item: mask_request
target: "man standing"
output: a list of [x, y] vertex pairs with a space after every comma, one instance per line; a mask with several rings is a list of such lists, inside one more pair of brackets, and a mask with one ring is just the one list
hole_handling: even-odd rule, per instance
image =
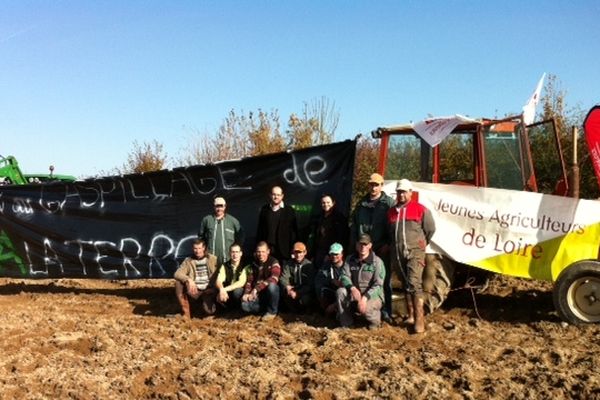
[[314, 287], [315, 269], [312, 262], [306, 259], [307, 249], [303, 242], [295, 242], [293, 249], [292, 259], [286, 262], [284, 265], [280, 283], [283, 294], [284, 303], [290, 311], [298, 312], [302, 312], [313, 305], [315, 296], [314, 293]]
[[231, 215], [226, 213], [226, 200], [222, 197], [216, 197], [213, 202], [214, 206], [214, 214], [205, 216], [201, 222], [198, 237], [202, 239], [207, 243], [209, 252], [217, 257], [217, 265], [220, 266], [229, 259], [229, 249], [231, 245], [235, 243], [243, 245], [244, 239], [244, 232], [238, 220]]
[[267, 321], [274, 319], [278, 312], [278, 307], [280, 295], [279, 280], [281, 272], [281, 268], [279, 263], [274, 257], [270, 256], [269, 246], [266, 242], [262, 241], [257, 244], [254, 261], [247, 267], [247, 279], [242, 298], [241, 306], [244, 311], [250, 313], [258, 313], [262, 310], [266, 309], [266, 313], [262, 316], [262, 320]]
[[291, 206], [285, 205], [283, 201], [284, 197], [282, 188], [278, 186], [273, 186], [270, 193], [270, 203], [263, 206], [259, 214], [256, 238], [257, 242], [263, 241], [268, 244], [274, 257], [282, 263], [289, 258], [291, 253], [293, 244], [297, 241], [298, 235], [298, 229], [295, 210]]
[[414, 333], [421, 333], [425, 331], [423, 287], [423, 273], [425, 265], [425, 249], [435, 231], [435, 224], [430, 211], [418, 202], [412, 200], [412, 183], [406, 179], [400, 179], [396, 185], [397, 204], [388, 210], [388, 221], [389, 233], [392, 240], [392, 264], [395, 270], [399, 272], [399, 276], [406, 291], [408, 314], [407, 323], [414, 324]]
[[218, 303], [228, 308], [239, 307], [241, 298], [243, 294], [246, 281], [246, 269], [241, 263], [241, 259], [243, 254], [240, 245], [236, 243], [230, 246], [230, 259], [221, 265], [216, 280], [215, 286], [218, 291], [217, 296]]
[[372, 240], [368, 234], [361, 234], [356, 245], [357, 253], [349, 257], [340, 278], [343, 286], [336, 291], [338, 315], [338, 319], [342, 327], [352, 326], [354, 313], [364, 316], [369, 324], [369, 329], [379, 328], [381, 319], [381, 309], [383, 302], [383, 284], [385, 277], [385, 268], [382, 261], [372, 250]]
[[315, 290], [319, 304], [325, 314], [330, 315], [336, 313], [336, 293], [337, 289], [343, 287], [340, 278], [344, 268], [343, 246], [339, 243], [333, 243], [329, 248], [329, 256], [322, 268], [318, 270], [315, 280]]
[[207, 314], [212, 314], [216, 311], [214, 283], [216, 278], [216, 257], [206, 252], [206, 244], [202, 239], [198, 239], [193, 242], [193, 256], [185, 259], [181, 264], [174, 274], [175, 282], [176, 295], [182, 309], [182, 313], [185, 318], [191, 318], [192, 313], [191, 304], [192, 300], [199, 302], [203, 311]]
[[368, 234], [372, 240], [372, 247], [375, 254], [383, 260], [386, 270], [386, 276], [384, 284], [384, 308], [382, 317], [387, 323], [391, 322], [391, 313], [392, 289], [390, 280], [391, 276], [389, 257], [388, 233], [386, 228], [387, 214], [388, 209], [394, 204], [394, 200], [383, 191], [384, 179], [380, 174], [375, 173], [370, 176], [369, 183], [369, 193], [360, 201], [355, 210], [352, 220], [351, 233], [351, 246], [354, 246], [361, 234]]

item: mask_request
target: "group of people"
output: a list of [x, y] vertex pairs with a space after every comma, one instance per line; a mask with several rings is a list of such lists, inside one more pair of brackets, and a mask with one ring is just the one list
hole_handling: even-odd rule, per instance
[[[405, 178], [397, 182], [395, 201], [383, 191], [384, 178], [375, 172], [369, 179], [369, 192], [356, 207], [349, 224], [347, 218], [335, 208], [335, 198], [326, 194], [321, 197], [321, 215], [312, 225], [308, 243], [300, 242], [295, 210], [284, 202], [284, 193], [280, 186], [271, 187], [270, 201], [262, 207], [259, 214], [254, 253], [251, 262], [247, 264], [242, 263], [245, 234], [238, 220], [226, 212], [226, 200], [220, 196], [214, 199], [214, 213], [203, 218], [198, 235], [193, 244], [193, 255], [184, 260], [175, 273], [176, 294], [184, 316], [189, 318], [194, 313], [214, 314], [220, 308], [241, 308], [245, 313], [262, 314], [261, 319], [267, 321], [274, 319], [281, 307], [296, 313], [309, 312], [319, 307], [326, 315], [335, 315], [341, 327], [351, 327], [357, 317], [364, 318], [370, 329], [379, 327], [382, 321], [391, 322], [392, 310], [391, 273], [396, 271], [406, 293], [408, 308], [407, 321], [417, 334], [425, 331], [422, 276], [425, 264], [425, 250], [436, 228], [429, 210], [412, 199], [413, 185]], [[346, 257], [345, 248], [350, 254]]]

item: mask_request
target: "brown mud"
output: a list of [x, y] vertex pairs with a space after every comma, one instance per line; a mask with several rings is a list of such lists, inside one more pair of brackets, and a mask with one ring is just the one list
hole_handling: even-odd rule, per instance
[[261, 322], [258, 317], [235, 314], [186, 320], [179, 317], [171, 280], [113, 281], [81, 280], [28, 280], [0, 279], [0, 329], [1, 333], [0, 398], [5, 399], [151, 399], [263, 398], [284, 399], [358, 399], [364, 398], [423, 399], [554, 399], [567, 398], [600, 399], [600, 325], [572, 326], [561, 322], [552, 307], [551, 284], [496, 276], [485, 293], [475, 294], [475, 304], [469, 291], [455, 291], [442, 307], [428, 318], [428, 331], [422, 335], [412, 335], [400, 324], [371, 331], [363, 327], [348, 329], [335, 328], [335, 322], [318, 315], [305, 316], [282, 314], [271, 322]]

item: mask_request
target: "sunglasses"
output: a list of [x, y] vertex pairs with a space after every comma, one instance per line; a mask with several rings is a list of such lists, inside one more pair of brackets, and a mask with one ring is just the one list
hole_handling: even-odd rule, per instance
[[222, 204], [221, 204], [217, 204], [213, 206], [216, 208], [222, 208], [226, 206]]

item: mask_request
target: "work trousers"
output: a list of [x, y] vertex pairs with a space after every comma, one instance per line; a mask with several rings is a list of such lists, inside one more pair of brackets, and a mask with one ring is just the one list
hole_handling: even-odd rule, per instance
[[425, 254], [424, 250], [419, 248], [410, 250], [405, 254], [398, 254], [394, 253], [392, 256], [392, 265], [404, 287], [407, 293], [413, 294], [417, 297], [422, 297], [423, 293], [423, 275], [425, 264]]
[[271, 314], [277, 314], [278, 310], [280, 295], [280, 289], [278, 284], [270, 283], [267, 287], [260, 291], [256, 299], [252, 301], [242, 301], [241, 306], [243, 311], [250, 313], [257, 314], [266, 308], [266, 313]]
[[[357, 302], [353, 300], [352, 296], [349, 290], [345, 288], [338, 288], [336, 292], [336, 298], [338, 315], [338, 319], [342, 327], [348, 327], [353, 325], [355, 315], [359, 315], [357, 306]], [[378, 298], [367, 300], [366, 311], [364, 317], [370, 325], [379, 326], [381, 319], [381, 315], [382, 301]]]

